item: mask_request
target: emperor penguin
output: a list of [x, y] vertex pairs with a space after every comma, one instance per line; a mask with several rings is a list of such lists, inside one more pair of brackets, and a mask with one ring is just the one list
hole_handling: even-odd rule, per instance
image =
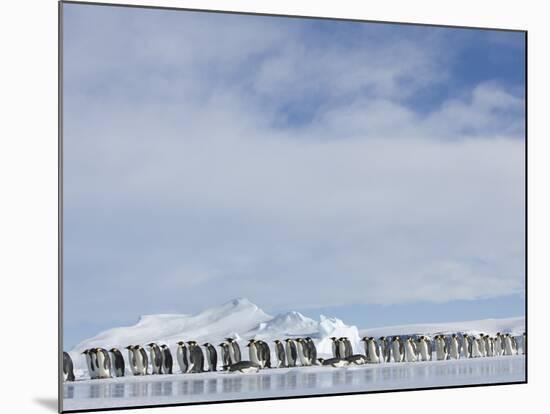
[[369, 362], [366, 356], [365, 356], [361, 354], [354, 354], [349, 357], [345, 358], [349, 365], [363, 365]]
[[187, 373], [189, 368], [188, 351], [187, 347], [184, 341], [181, 341], [177, 342], [178, 347], [176, 353], [177, 361], [180, 368], [181, 373]]
[[136, 355], [135, 354], [134, 346], [130, 345], [125, 348], [128, 350], [128, 359], [131, 371], [134, 376], [136, 375], [140, 375], [139, 371], [137, 367]]
[[382, 336], [378, 338], [380, 346], [381, 352], [381, 357], [383, 362], [389, 362], [390, 360], [390, 353], [389, 342], [385, 336]]
[[445, 336], [441, 334], [434, 336], [434, 340], [435, 350], [437, 360], [446, 360], [448, 355], [448, 351], [447, 346], [445, 339]]
[[504, 334], [504, 351], [503, 355], [508, 356], [514, 355], [515, 353], [514, 345], [512, 339], [511, 335], [509, 333], [505, 333], [507, 334]]
[[233, 364], [234, 364], [241, 361], [241, 351], [239, 346], [236, 340], [232, 338], [226, 338], [225, 340], [228, 342], [229, 346], [230, 357]]
[[324, 358], [318, 358], [319, 363], [324, 366], [331, 366], [336, 368], [343, 367], [350, 364], [349, 363], [349, 362], [344, 359], [336, 358], [322, 359]]
[[494, 355], [497, 356], [502, 356], [503, 352], [503, 340], [502, 336], [500, 332], [497, 332], [494, 341]]
[[63, 351], [63, 377], [64, 381], [75, 381], [73, 362], [70, 356], [67, 352]]
[[149, 371], [148, 370], [148, 358], [146, 350], [141, 346], [137, 344], [134, 348], [137, 369], [139, 373], [139, 375], [148, 375]]
[[472, 341], [469, 335], [465, 333], [462, 336], [462, 344], [461, 348], [462, 352], [462, 356], [466, 358], [471, 358], [472, 356]]
[[97, 358], [96, 351], [93, 349], [87, 349], [81, 353], [85, 356], [86, 360], [90, 379], [95, 379], [99, 378], [99, 368], [97, 362]]
[[521, 353], [525, 355], [526, 353], [527, 355], [527, 343], [526, 332], [524, 332], [522, 336], [522, 351]]
[[473, 337], [471, 339], [471, 358], [478, 358], [483, 356], [481, 349], [480, 349], [482, 345], [482, 342], [479, 338]]
[[162, 368], [161, 370], [162, 374], [172, 374], [173, 368], [173, 360], [172, 355], [170, 349], [165, 343], [160, 346], [162, 358], [162, 365], [161, 363]]
[[266, 342], [262, 340], [258, 340], [257, 342], [259, 345], [260, 353], [264, 368], [271, 368], [271, 352], [269, 346]]
[[116, 348], [112, 347], [109, 351], [112, 355], [112, 365], [114, 368], [114, 375], [117, 377], [123, 377], [125, 374], [125, 364], [123, 356], [120, 350]]
[[310, 365], [318, 365], [317, 356], [317, 350], [314, 342], [311, 337], [307, 336], [305, 339], [306, 344], [308, 348]]
[[286, 340], [285, 338], [286, 346], [286, 353], [288, 365], [290, 367], [295, 367], [298, 356], [297, 353], [297, 348], [296, 343], [293, 339], [289, 338], [287, 338]]
[[222, 370], [228, 370], [231, 364], [232, 364], [231, 361], [229, 347], [230, 347], [228, 343], [227, 342], [223, 342], [219, 344], [221, 350], [222, 366]]
[[107, 378], [111, 378], [111, 362], [109, 354], [106, 349], [100, 348], [96, 348], [97, 362], [98, 364], [99, 378], [103, 379]]
[[484, 337], [485, 335], [484, 333], [480, 333], [478, 339], [477, 337], [479, 352], [480, 350], [481, 357], [483, 357], [487, 356], [486, 354], [486, 350]]
[[147, 346], [149, 347], [150, 353], [152, 370], [152, 374], [161, 374], [162, 366], [162, 353], [159, 346], [155, 343], [149, 343]]
[[343, 358], [346, 358], [352, 355], [353, 353], [351, 342], [347, 337], [341, 337], [340, 339], [339, 337], [340, 345], [340, 353]]
[[205, 347], [207, 357], [208, 367], [208, 371], [212, 372], [217, 371], [217, 352], [214, 346], [207, 342], [202, 345]]
[[426, 338], [427, 337], [423, 335], [418, 338], [417, 342], [418, 360], [421, 361], [430, 361], [431, 359], [431, 345], [430, 341]]
[[459, 359], [460, 357], [460, 347], [457, 335], [454, 332], [451, 336], [449, 344], [449, 355], [450, 359]]
[[187, 372], [194, 373], [199, 373], [204, 372], [204, 356], [203, 352], [201, 348], [196, 341], [188, 341], [189, 356], [190, 366]]
[[485, 356], [490, 357], [494, 356], [494, 340], [487, 334], [483, 336], [483, 340], [485, 348]]
[[309, 363], [308, 354], [308, 350], [305, 346], [305, 341], [301, 338], [297, 338], [296, 341], [297, 351], [298, 357], [302, 366], [306, 366], [310, 365]]
[[228, 367], [228, 371], [231, 372], [237, 372], [246, 373], [257, 372], [260, 370], [260, 366], [257, 364], [251, 361], [240, 361], [240, 362], [233, 364], [229, 365]]
[[332, 342], [332, 349], [333, 357], [335, 358], [339, 358], [341, 357], [340, 352], [339, 342], [337, 338], [335, 337], [330, 337], [330, 338]]
[[284, 346], [280, 340], [276, 339], [274, 342], [275, 344], [275, 348], [277, 360], [277, 364], [276, 366], [277, 368], [281, 368], [286, 367], [286, 359]]
[[405, 361], [408, 362], [416, 362], [417, 358], [417, 354], [416, 345], [414, 339], [410, 337], [406, 339], [404, 347], [405, 351]]
[[391, 351], [394, 362], [403, 362], [405, 356], [404, 347], [402, 342], [399, 336], [393, 336], [391, 343]]
[[251, 362], [257, 365], [261, 368], [263, 368], [262, 360], [261, 360], [259, 347], [255, 339], [250, 339], [248, 344], [245, 346], [249, 348], [249, 358]]

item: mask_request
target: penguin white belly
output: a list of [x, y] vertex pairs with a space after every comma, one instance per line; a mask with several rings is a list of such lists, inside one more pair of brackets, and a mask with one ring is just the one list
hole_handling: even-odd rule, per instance
[[445, 360], [447, 355], [446, 354], [444, 341], [440, 339], [436, 341], [436, 356], [437, 360]]
[[428, 361], [429, 359], [429, 355], [428, 347], [426, 341], [422, 341], [419, 343], [420, 359], [423, 361]]
[[474, 358], [482, 357], [482, 355], [479, 348], [479, 344], [478, 340], [474, 338], [472, 341], [471, 348], [471, 357]]
[[234, 364], [238, 362], [236, 359], [234, 349], [232, 343], [229, 343], [229, 348], [228, 346], [229, 353], [229, 357], [232, 364]]
[[502, 345], [502, 341], [500, 337], [498, 337], [495, 339], [494, 346], [494, 350], [495, 356], [501, 356], [503, 352]]
[[451, 358], [455, 359], [459, 359], [460, 356], [459, 349], [458, 341], [456, 339], [452, 339], [451, 341], [449, 354]]
[[[257, 352], [257, 348], [253, 345], [250, 345], [249, 350], [250, 361], [261, 366], [261, 364], [259, 360]], [[247, 369], [249, 369], [248, 367]]]
[[346, 356], [346, 350], [345, 343], [343, 341], [339, 341], [338, 346], [340, 357], [343, 358]]
[[244, 373], [255, 373], [259, 371], [260, 370], [256, 367], [246, 367], [248, 368], [243, 368], [239, 370], [239, 372]]
[[392, 354], [394, 362], [401, 362], [402, 360], [402, 355], [401, 355], [399, 343], [395, 342], [393, 342], [392, 345]]
[[504, 345], [504, 355], [508, 356], [513, 355], [513, 346], [511, 341], [510, 338], [507, 337], [505, 340]]
[[416, 360], [416, 354], [411, 344], [407, 342], [405, 345], [405, 358], [406, 362], [415, 362]]
[[348, 363], [348, 362], [344, 360], [340, 360], [332, 364], [333, 367], [337, 367], [338, 368], [343, 367], [349, 364]]

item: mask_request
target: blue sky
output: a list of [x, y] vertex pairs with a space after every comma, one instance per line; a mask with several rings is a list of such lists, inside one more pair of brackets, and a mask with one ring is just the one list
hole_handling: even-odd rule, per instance
[[140, 314], [196, 312], [235, 297], [247, 297], [270, 313], [297, 309], [312, 317], [327, 313], [363, 327], [396, 324], [516, 316], [524, 312], [524, 37], [523, 33], [297, 19], [64, 4], [64, 333], [67, 348], [105, 328], [133, 323]]

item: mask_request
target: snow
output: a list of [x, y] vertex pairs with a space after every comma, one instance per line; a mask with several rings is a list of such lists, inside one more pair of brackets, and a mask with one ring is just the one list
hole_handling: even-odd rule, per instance
[[137, 377], [128, 377], [99, 380], [87, 380], [64, 384], [63, 410], [71, 410], [148, 405], [179, 404], [198, 402], [239, 400], [254, 398], [269, 398], [287, 396], [329, 394], [448, 386], [521, 382], [525, 382], [525, 356], [515, 356], [406, 363], [374, 364], [354, 367], [334, 368], [315, 366], [265, 370], [255, 374], [243, 374], [222, 372], [212, 373], [164, 375]]

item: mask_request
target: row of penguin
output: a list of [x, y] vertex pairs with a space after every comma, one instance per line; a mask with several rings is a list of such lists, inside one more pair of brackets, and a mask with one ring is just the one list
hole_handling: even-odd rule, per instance
[[[498, 333], [494, 336], [480, 334], [476, 336], [466, 334], [436, 335], [432, 338], [421, 336], [367, 337], [362, 338], [365, 354], [354, 353], [351, 341], [346, 337], [332, 337], [332, 357], [327, 359], [317, 358], [317, 350], [313, 340], [309, 337], [301, 338], [288, 338], [283, 341], [274, 340], [276, 361], [271, 362], [271, 351], [268, 343], [262, 340], [250, 339], [247, 344], [249, 360], [243, 360], [239, 344], [235, 339], [227, 338], [220, 344], [221, 370], [232, 372], [255, 372], [265, 368], [276, 368], [317, 365], [339, 367], [371, 363], [408, 362], [501, 356], [525, 354], [526, 346], [526, 335], [513, 336], [509, 333]], [[173, 359], [171, 349], [165, 344], [150, 343], [146, 345], [149, 351], [139, 345], [130, 345], [126, 347], [130, 371], [137, 376], [152, 374], [173, 374]], [[181, 342], [177, 343], [176, 358], [181, 373], [197, 373], [218, 370], [218, 353], [214, 345], [207, 342], [201, 346], [195, 341]], [[91, 348], [81, 353], [85, 356], [90, 379], [99, 379], [124, 376], [126, 371], [124, 357], [119, 349]], [[68, 353], [63, 352], [63, 372], [65, 381], [75, 381], [72, 359]]]

